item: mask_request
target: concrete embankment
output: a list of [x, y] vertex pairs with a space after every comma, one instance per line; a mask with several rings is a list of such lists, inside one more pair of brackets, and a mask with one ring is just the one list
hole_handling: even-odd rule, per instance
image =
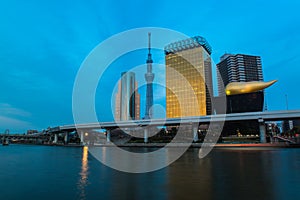
[[[237, 144], [227, 144], [221, 143], [215, 144], [205, 143], [207, 144], [199, 143], [194, 143], [190, 144], [186, 143], [170, 143], [172, 144], [164, 143], [125, 143], [127, 144], [116, 145], [119, 147], [146, 147], [153, 148], [172, 147], [187, 147], [196, 148], [207, 147], [222, 148], [237, 147], [235, 148], [242, 147], [249, 147], [249, 148], [253, 147], [280, 148], [300, 147], [300, 144], [296, 144], [278, 143], [263, 143], [265, 144], [259, 143]], [[110, 147], [117, 146], [113, 144], [105, 143], [107, 144], [99, 144], [94, 146], [101, 146]]]

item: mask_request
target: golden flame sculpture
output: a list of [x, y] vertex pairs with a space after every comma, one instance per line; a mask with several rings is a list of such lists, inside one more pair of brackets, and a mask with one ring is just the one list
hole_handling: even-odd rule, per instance
[[260, 81], [242, 82], [232, 82], [227, 85], [225, 89], [226, 95], [232, 95], [249, 93], [254, 92], [265, 89], [266, 88], [274, 84], [278, 80], [271, 80], [273, 81], [266, 82]]

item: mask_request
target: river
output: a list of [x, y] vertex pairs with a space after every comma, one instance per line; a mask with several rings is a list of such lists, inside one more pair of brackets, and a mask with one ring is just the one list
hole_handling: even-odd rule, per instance
[[[7, 146], [0, 146], [0, 199], [6, 200], [13, 199], [47, 200], [54, 199], [131, 199], [204, 199], [300, 199], [300, 148], [270, 148], [266, 149], [248, 148], [234, 148], [214, 149], [209, 155], [202, 159], [197, 158], [199, 149], [191, 148], [179, 159], [167, 167], [157, 171], [143, 174], [133, 174], [117, 171], [102, 164], [89, 153], [86, 148], [24, 145], [11, 145]], [[109, 147], [98, 147], [104, 149]]]

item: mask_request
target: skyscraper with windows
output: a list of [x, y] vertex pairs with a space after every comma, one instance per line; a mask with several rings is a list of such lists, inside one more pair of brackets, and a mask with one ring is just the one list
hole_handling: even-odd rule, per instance
[[140, 119], [140, 95], [137, 90], [138, 86], [135, 77], [135, 73], [131, 72], [123, 72], [121, 75], [121, 79], [118, 84], [118, 92], [116, 93], [115, 100], [115, 120], [119, 121]]
[[212, 83], [211, 58], [211, 47], [203, 37], [197, 36], [191, 38], [172, 43], [165, 47], [166, 77], [166, 112], [167, 118], [173, 118], [191, 116], [201, 116], [211, 114], [211, 98], [213, 94]]
[[255, 56], [242, 54], [225, 54], [221, 57], [221, 61], [217, 64], [218, 72], [219, 70], [218, 79], [218, 88], [219, 96], [224, 96], [225, 94], [225, 88], [224, 88], [228, 83], [235, 82], [240, 82], [259, 81], [263, 81], [262, 67], [261, 63], [261, 59], [259, 56]]
[[[244, 82], [259, 81], [263, 81], [263, 77], [261, 59], [259, 56], [255, 56], [242, 54], [224, 54], [217, 65], [218, 72], [218, 89], [219, 97], [214, 97], [215, 105], [221, 104], [219, 102], [224, 100], [224, 96], [226, 95], [225, 90], [226, 85], [233, 82]], [[264, 102], [264, 91], [258, 91], [256, 92], [246, 93], [226, 96], [226, 100], [227, 104], [226, 113], [234, 113], [253, 112], [262, 111]], [[254, 135], [259, 134], [259, 125], [257, 121], [250, 121], [236, 122], [225, 122], [222, 132], [222, 136], [235, 135], [238, 133], [245, 135], [252, 134]], [[216, 108], [216, 113], [219, 113], [220, 108]]]
[[[244, 82], [259, 81], [263, 81], [263, 77], [261, 60], [260, 56], [256, 56], [241, 54], [224, 54], [217, 65], [218, 72], [218, 90], [219, 96], [225, 96], [225, 88], [227, 84], [234, 82]], [[249, 112], [262, 111], [264, 102], [264, 93], [265, 92], [261, 91], [249, 93], [233, 95], [227, 96], [227, 113], [234, 113]], [[216, 103], [220, 99], [215, 98]]]

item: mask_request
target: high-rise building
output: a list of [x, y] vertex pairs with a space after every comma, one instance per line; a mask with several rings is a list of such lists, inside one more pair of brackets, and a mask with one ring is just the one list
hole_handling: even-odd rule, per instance
[[145, 115], [145, 119], [149, 119], [152, 118], [153, 114], [153, 109], [150, 108], [153, 106], [153, 87], [154, 73], [152, 73], [152, 64], [153, 62], [151, 52], [151, 40], [150, 42], [151, 37], [151, 33], [148, 33], [148, 57], [146, 61], [147, 65], [147, 72], [145, 75], [145, 79], [147, 83], [146, 98], [146, 104]]
[[221, 58], [221, 62], [217, 64], [218, 72], [219, 70], [218, 79], [218, 88], [219, 96], [224, 96], [225, 94], [225, 88], [224, 88], [228, 83], [235, 82], [240, 82], [259, 81], [263, 81], [262, 67], [261, 62], [261, 58], [258, 56], [247, 55], [241, 54], [224, 54]]
[[135, 77], [135, 73], [131, 72], [123, 72], [121, 75], [121, 79], [118, 84], [118, 92], [116, 93], [115, 100], [115, 120], [119, 121], [140, 119], [140, 95], [137, 90], [138, 86]]
[[[233, 82], [244, 82], [259, 81], [263, 81], [263, 77], [261, 59], [259, 56], [246, 55], [242, 54], [224, 54], [217, 65], [218, 72], [218, 91], [220, 98], [216, 97], [215, 100], [217, 106], [219, 101], [223, 101], [221, 97], [226, 95], [225, 90], [226, 85]], [[251, 92], [253, 93], [240, 94], [227, 96], [227, 113], [234, 113], [249, 112], [262, 111], [264, 102], [264, 91]]]
[[[229, 83], [236, 82], [244, 82], [259, 81], [263, 81], [262, 67], [261, 62], [261, 58], [258, 56], [247, 55], [241, 54], [224, 54], [217, 65], [218, 72], [218, 89], [219, 97], [214, 97], [215, 105], [222, 105], [221, 102], [224, 101], [225, 92], [225, 88]], [[226, 96], [226, 101], [227, 106], [226, 113], [232, 113], [253, 112], [262, 111], [264, 102], [264, 91], [258, 91], [256, 92], [246, 93]], [[259, 134], [258, 121], [251, 121], [235, 122], [225, 122], [222, 132], [222, 136], [234, 135], [238, 132], [243, 135], [254, 135]], [[216, 113], [219, 113], [220, 108], [216, 108]]]
[[212, 81], [211, 58], [211, 47], [203, 37], [197, 36], [191, 38], [172, 43], [165, 47], [166, 77], [166, 112], [167, 118], [173, 118], [191, 116], [202, 116], [211, 114], [211, 97], [213, 96]]

